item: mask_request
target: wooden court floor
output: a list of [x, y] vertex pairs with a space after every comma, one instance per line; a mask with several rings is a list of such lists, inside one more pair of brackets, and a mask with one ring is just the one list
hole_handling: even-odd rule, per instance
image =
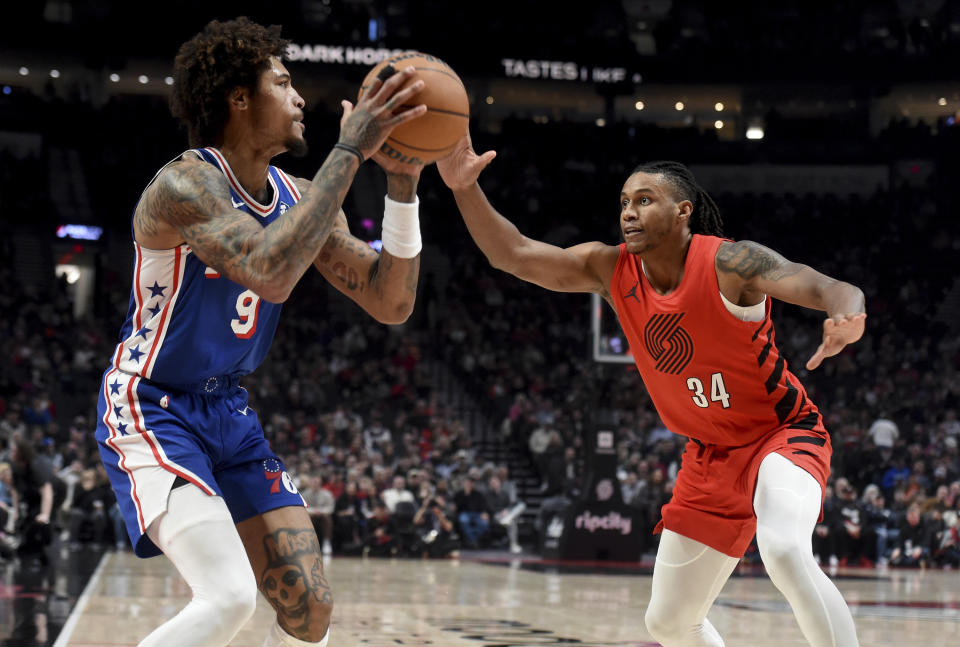
[[[594, 645], [608, 647], [652, 647], [656, 645], [644, 628], [643, 614], [649, 600], [651, 580], [648, 569], [574, 569], [534, 559], [447, 560], [433, 561], [344, 558], [335, 557], [326, 562], [326, 573], [336, 599], [330, 647], [460, 646], [465, 647], [573, 647]], [[956, 571], [928, 570], [850, 570], [831, 573], [854, 612], [861, 647], [897, 646], [950, 647], [960, 646], [960, 574]], [[153, 628], [176, 613], [189, 599], [189, 589], [164, 556], [143, 561], [127, 553], [106, 553], [62, 630], [55, 647], [132, 647]], [[708, 616], [731, 647], [807, 646], [784, 600], [760, 570], [741, 571], [729, 580]], [[261, 596], [255, 616], [231, 643], [232, 647], [259, 647], [272, 621], [272, 610]]]

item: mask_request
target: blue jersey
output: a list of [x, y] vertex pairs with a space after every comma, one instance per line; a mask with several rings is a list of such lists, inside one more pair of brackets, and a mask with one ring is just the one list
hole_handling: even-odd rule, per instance
[[[171, 385], [192, 385], [216, 376], [236, 377], [250, 373], [262, 362], [271, 344], [282, 306], [262, 300], [259, 295], [208, 267], [184, 244], [172, 249], [150, 250], [134, 242], [136, 258], [128, 314], [120, 332], [120, 341], [114, 353], [112, 365], [119, 370], [157, 383]], [[274, 166], [269, 166], [268, 179], [273, 196], [269, 205], [259, 204], [243, 189], [223, 155], [215, 147], [191, 151], [221, 171], [228, 181], [234, 208], [244, 211], [265, 227], [297, 202], [300, 194], [291, 178]]]

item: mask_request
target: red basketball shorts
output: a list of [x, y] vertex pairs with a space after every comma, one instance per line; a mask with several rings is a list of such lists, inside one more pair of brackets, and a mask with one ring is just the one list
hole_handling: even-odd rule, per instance
[[820, 483], [823, 494], [830, 471], [831, 443], [825, 429], [819, 423], [814, 431], [782, 428], [749, 445], [734, 447], [702, 444], [694, 440], [688, 441], [670, 501], [661, 508], [662, 519], [654, 532], [658, 533], [663, 527], [704, 544], [733, 557], [742, 557], [756, 532], [756, 518], [753, 506], [753, 498], [760, 464], [765, 457], [774, 452], [782, 455], [811, 474]]

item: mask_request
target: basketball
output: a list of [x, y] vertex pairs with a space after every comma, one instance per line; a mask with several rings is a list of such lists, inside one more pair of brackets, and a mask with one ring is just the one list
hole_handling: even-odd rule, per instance
[[425, 53], [409, 51], [394, 55], [374, 66], [364, 78], [358, 97], [359, 99], [378, 77], [385, 81], [396, 71], [410, 65], [416, 69], [416, 74], [406, 83], [404, 88], [421, 78], [426, 85], [421, 92], [413, 97], [412, 104], [402, 106], [408, 108], [422, 103], [427, 106], [427, 112], [414, 120], [400, 124], [392, 132], [381, 148], [381, 152], [403, 163], [418, 164], [429, 164], [445, 156], [467, 132], [469, 119], [469, 102], [464, 84], [454, 70], [439, 58]]

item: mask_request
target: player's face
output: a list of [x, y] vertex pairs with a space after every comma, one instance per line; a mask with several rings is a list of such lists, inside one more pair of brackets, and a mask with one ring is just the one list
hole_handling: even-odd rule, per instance
[[662, 174], [641, 173], [632, 174], [624, 184], [620, 197], [620, 222], [622, 235], [626, 243], [628, 253], [639, 254], [654, 249], [679, 231], [684, 222], [681, 205], [687, 202], [678, 203], [674, 197], [671, 185]]
[[251, 99], [256, 113], [258, 130], [271, 139], [275, 139], [283, 148], [296, 156], [303, 156], [307, 150], [307, 145], [304, 137], [303, 110], [305, 103], [303, 99], [294, 88], [289, 73], [278, 57], [271, 57], [270, 67], [261, 74], [256, 95]]

